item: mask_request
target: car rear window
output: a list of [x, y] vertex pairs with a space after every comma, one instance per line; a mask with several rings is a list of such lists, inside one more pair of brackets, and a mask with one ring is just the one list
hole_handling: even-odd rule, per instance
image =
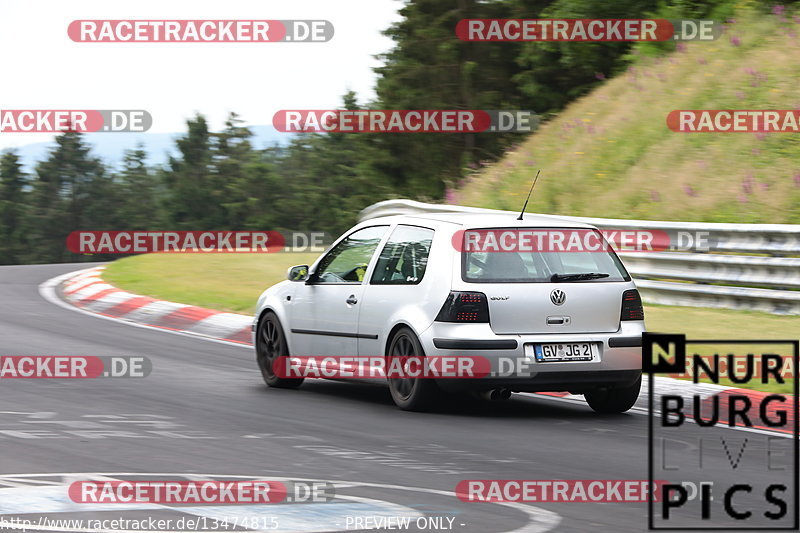
[[[469, 282], [494, 283], [547, 283], [558, 281], [558, 276], [593, 274], [595, 279], [573, 279], [572, 282], [611, 282], [630, 281], [630, 277], [619, 259], [598, 231], [570, 228], [488, 228], [465, 231], [461, 249], [462, 263], [462, 280]], [[501, 232], [540, 232], [546, 234], [542, 240], [527, 241], [529, 245], [493, 246], [491, 240], [476, 243], [476, 239], [470, 240], [469, 231], [479, 232], [485, 237], [489, 232], [497, 236]], [[557, 246], [552, 243], [559, 241], [551, 237], [560, 237], [564, 243], [577, 233], [576, 239], [601, 245], [598, 250], [588, 246]], [[504, 243], [513, 242], [512, 237]]]

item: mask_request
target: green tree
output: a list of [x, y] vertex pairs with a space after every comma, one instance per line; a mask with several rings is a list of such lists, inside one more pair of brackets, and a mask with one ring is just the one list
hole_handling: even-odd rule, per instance
[[[456, 39], [455, 28], [459, 20], [470, 18], [507, 18], [513, 16], [536, 17], [549, 2], [520, 2], [461, 0], [456, 2], [437, 0], [412, 0], [399, 11], [403, 18], [383, 33], [395, 42], [394, 48], [380, 57], [385, 64], [375, 70], [379, 76], [376, 89], [379, 107], [395, 109], [530, 109], [539, 112], [538, 106], [525, 99], [512, 79], [520, 70], [517, 60], [521, 47], [519, 43], [467, 42]], [[458, 133], [454, 134], [427, 133], [423, 134], [384, 134], [374, 142], [379, 149], [374, 165], [379, 172], [386, 175], [393, 186], [407, 196], [442, 198], [447, 182], [456, 182], [462, 177], [466, 166], [479, 160], [496, 157], [519, 135], [488, 133]]]
[[45, 160], [38, 163], [31, 193], [31, 208], [27, 223], [29, 242], [28, 260], [35, 262], [57, 262], [77, 259], [66, 248], [66, 239], [70, 232], [83, 229], [106, 229], [113, 224], [113, 179], [107, 175], [102, 162], [91, 155], [81, 133], [75, 132], [66, 132], [56, 138], [56, 145]]
[[17, 264], [24, 253], [25, 239], [23, 228], [23, 221], [27, 207], [27, 196], [24, 188], [26, 184], [26, 176], [22, 169], [19, 156], [13, 151], [7, 151], [0, 158], [0, 264]]
[[156, 175], [147, 164], [147, 154], [141, 145], [135, 149], [126, 151], [123, 161], [123, 168], [117, 177], [118, 183], [119, 208], [117, 216], [123, 227], [128, 230], [162, 230], [163, 220], [163, 214], [159, 200], [159, 195], [163, 192], [160, 187]]
[[180, 153], [178, 157], [170, 157], [167, 168], [162, 172], [166, 188], [165, 208], [173, 228], [184, 230], [198, 230], [217, 229], [224, 223], [225, 217], [222, 205], [224, 194], [218, 176], [212, 171], [212, 141], [206, 119], [199, 114], [187, 121], [187, 133], [175, 142]]
[[[351, 226], [358, 212], [370, 204], [393, 196], [393, 189], [384, 176], [376, 172], [373, 165], [378, 149], [374, 144], [381, 134], [335, 133], [307, 134], [296, 136], [279, 162], [280, 175], [283, 179], [284, 191], [280, 211], [288, 229], [323, 231], [337, 235]], [[351, 110], [358, 109], [355, 94], [350, 92], [344, 96], [343, 107]]]
[[228, 229], [272, 229], [276, 222], [274, 209], [281, 196], [281, 182], [274, 170], [274, 161], [255, 150], [251, 143], [252, 133], [236, 113], [231, 113], [225, 123], [225, 127], [221, 132], [213, 134], [213, 172], [216, 182], [221, 184], [223, 193], [222, 204], [225, 216], [224, 227]]
[[[625, 55], [632, 47], [633, 43], [620, 42], [575, 43], [571, 42], [528, 42], [523, 45], [517, 59], [520, 71], [512, 78], [528, 101], [537, 103], [537, 112], [556, 112], [572, 100], [586, 93], [603, 78], [619, 71], [627, 63]], [[541, 18], [556, 18], [579, 19], [583, 18], [624, 19], [644, 18], [659, 6], [658, 0], [617, 0], [613, 2], [598, 2], [591, 0], [558, 0], [541, 11]]]

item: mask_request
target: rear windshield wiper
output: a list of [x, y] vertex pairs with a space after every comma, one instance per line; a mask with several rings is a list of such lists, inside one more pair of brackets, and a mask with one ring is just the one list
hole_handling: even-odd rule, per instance
[[609, 277], [609, 274], [605, 273], [595, 273], [589, 272], [591, 273], [560, 274], [556, 273], [551, 276], [550, 280], [551, 282], [568, 281], [576, 281], [597, 279]]

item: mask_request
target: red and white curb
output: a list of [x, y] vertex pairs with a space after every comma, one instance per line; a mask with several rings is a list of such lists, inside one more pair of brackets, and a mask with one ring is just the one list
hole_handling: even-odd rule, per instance
[[[252, 343], [251, 327], [253, 316], [222, 312], [205, 308], [160, 300], [124, 291], [109, 284], [102, 279], [104, 265], [60, 276], [40, 285], [40, 294], [54, 303], [113, 320], [124, 321], [136, 326], [156, 328], [176, 333], [199, 336], [210, 340], [250, 347]], [[657, 376], [654, 380], [654, 412], [660, 412], [661, 396], [668, 394], [682, 396], [690, 414], [693, 395], [699, 395], [702, 399], [701, 410], [705, 419], [711, 411], [712, 402], [718, 401], [721, 416], [727, 409], [729, 398], [734, 395], [749, 397], [754, 406], [771, 393], [719, 385], [702, 383], [696, 384], [688, 380]], [[791, 436], [795, 415], [790, 408], [787, 412], [788, 424], [783, 428], [771, 428], [757, 423], [751, 428], [738, 427], [734, 428], [763, 433]], [[536, 393], [536, 397], [585, 404], [584, 396], [558, 392]], [[647, 413], [649, 380], [644, 377], [642, 384], [642, 390], [632, 412]]]
[[251, 345], [251, 326], [253, 317], [245, 315], [222, 312], [201, 307], [160, 300], [124, 291], [109, 284], [102, 279], [102, 274], [105, 267], [101, 266], [82, 271], [63, 280], [59, 287], [61, 296], [73, 306], [95, 314], [150, 327], [196, 335], [239, 344]]

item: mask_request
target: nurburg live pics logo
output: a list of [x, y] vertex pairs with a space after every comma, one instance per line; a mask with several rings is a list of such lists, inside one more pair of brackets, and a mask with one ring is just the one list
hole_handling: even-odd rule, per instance
[[[648, 498], [648, 529], [653, 530], [748, 530], [752, 531], [797, 530], [800, 525], [798, 510], [800, 444], [798, 422], [798, 381], [793, 379], [793, 395], [765, 391], [776, 390], [776, 385], [785, 385], [790, 363], [796, 370], [800, 343], [796, 340], [687, 340], [684, 335], [644, 333], [643, 338], [643, 371], [648, 373], [648, 480], [665, 479], [670, 481], [658, 487], [661, 493]], [[719, 388], [725, 361], [734, 357], [746, 357], [746, 365], [735, 375], [727, 374], [734, 387]], [[656, 380], [655, 374], [683, 374], [690, 370], [695, 386], [670, 388], [670, 380]], [[740, 388], [744, 383], [753, 384], [755, 390]], [[656, 385], [665, 389], [655, 395]], [[732, 431], [733, 426], [748, 431]]]

